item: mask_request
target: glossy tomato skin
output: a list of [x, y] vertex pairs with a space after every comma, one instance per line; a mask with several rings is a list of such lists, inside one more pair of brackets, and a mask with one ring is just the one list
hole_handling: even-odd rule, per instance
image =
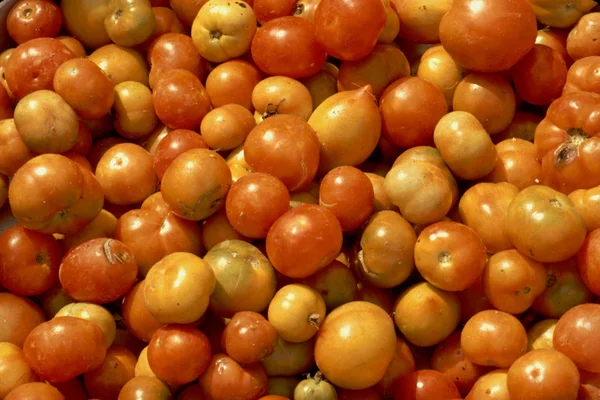
[[15, 226], [4, 231], [0, 237], [0, 284], [13, 293], [25, 296], [40, 295], [51, 287], [58, 280], [58, 269], [62, 255], [62, 250], [57, 240], [51, 235], [32, 231], [20, 226]]
[[43, 379], [53, 382], [65, 382], [100, 366], [105, 358], [107, 348], [104, 334], [97, 324], [80, 318], [70, 317], [57, 317], [49, 321], [41, 324], [31, 331], [23, 346], [25, 356], [32, 369]]
[[563, 94], [580, 91], [591, 92], [600, 94], [600, 56], [591, 56], [575, 61], [569, 69], [563, 90]]
[[408, 398], [418, 400], [427, 400], [431, 399], [448, 400], [462, 397], [453, 381], [441, 372], [433, 370], [424, 369], [409, 374], [399, 378], [396, 384], [396, 388], [394, 394], [394, 399], [401, 399]]
[[538, 153], [538, 157], [542, 159], [542, 183], [562, 192], [568, 194], [577, 189], [587, 189], [600, 185], [600, 120], [597, 116], [597, 111], [600, 106], [600, 94], [584, 92], [576, 92], [567, 94], [554, 101], [547, 110], [546, 117], [536, 128], [534, 140]]
[[381, 0], [322, 0], [316, 10], [314, 17], [316, 39], [323, 45], [331, 56], [344, 60], [358, 60], [368, 55], [375, 46], [378, 38], [385, 26], [386, 20], [386, 10]]
[[480, 72], [496, 72], [505, 70], [513, 66], [533, 47], [537, 34], [537, 24], [536, 17], [528, 0], [455, 0], [447, 14], [442, 19], [440, 25], [440, 37], [442, 45], [457, 62], [468, 69]]
[[32, 39], [40, 37], [56, 37], [61, 29], [63, 20], [62, 13], [59, 7], [52, 2], [41, 0], [27, 1], [21, 0], [14, 5], [7, 16], [6, 25], [9, 34], [16, 43], [20, 44]]
[[15, 49], [6, 66], [5, 74], [8, 87], [14, 96], [19, 99], [37, 90], [45, 89], [52, 90], [54, 76], [59, 66], [64, 62], [70, 59], [74, 58], [74, 54], [60, 41], [52, 38], [37, 38], [26, 42], [20, 45]]
[[579, 273], [585, 284], [595, 295], [600, 296], [600, 229], [596, 229], [589, 234], [580, 250], [579, 249], [578, 258]]
[[[288, 211], [279, 218], [272, 226], [268, 233], [266, 246], [267, 254], [275, 269], [287, 276], [297, 278], [304, 278], [325, 267], [336, 258], [342, 246], [342, 229], [340, 223], [332, 212], [321, 206], [308, 204], [299, 206]], [[303, 260], [302, 264], [297, 262]]]
[[250, 364], [258, 362], [268, 355], [272, 354], [277, 344], [279, 335], [273, 325], [261, 315], [257, 313], [249, 311], [243, 311], [235, 314], [227, 325], [226, 325], [221, 337], [221, 347], [229, 356], [239, 363], [244, 364]]
[[203, 137], [196, 132], [186, 129], [177, 129], [170, 132], [160, 141], [155, 150], [153, 163], [155, 172], [160, 180], [168, 167], [175, 158], [186, 151], [193, 148], [209, 148]]
[[84, 242], [71, 250], [64, 258], [61, 264], [59, 274], [61, 284], [69, 295], [77, 300], [102, 304], [114, 301], [124, 296], [135, 283], [138, 271], [138, 267], [132, 251], [123, 243], [117, 240], [108, 238], [99, 238]]
[[327, 57], [327, 53], [315, 38], [313, 23], [307, 19], [290, 16], [286, 16], [269, 21], [258, 30], [253, 39], [251, 47], [252, 58], [258, 67], [268, 75], [282, 75], [297, 79], [311, 76], [317, 73], [322, 67]]
[[210, 361], [208, 368], [205, 372], [199, 379], [199, 383], [205, 396], [210, 399], [217, 400], [238, 400], [258, 398], [267, 392], [268, 379], [264, 367], [260, 364], [254, 364], [246, 366], [242, 366], [231, 358], [223, 354], [215, 354]]

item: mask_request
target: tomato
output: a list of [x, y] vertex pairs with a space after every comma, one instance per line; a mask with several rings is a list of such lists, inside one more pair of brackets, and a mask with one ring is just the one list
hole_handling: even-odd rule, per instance
[[16, 98], [20, 99], [29, 94], [35, 91], [44, 89], [51, 90], [53, 86], [53, 80], [56, 72], [60, 65], [66, 61], [74, 58], [74, 54], [61, 42], [57, 39], [41, 37], [23, 43], [15, 49], [6, 65], [5, 75], [7, 84], [10, 91]]
[[316, 39], [323, 45], [329, 54], [342, 60], [358, 60], [368, 55], [374, 47], [386, 24], [386, 10], [381, 0], [321, 0], [315, 12], [314, 18]]
[[579, 390], [580, 380], [579, 373], [574, 363], [565, 355], [559, 351], [548, 349], [538, 349], [530, 352], [516, 360], [508, 370], [507, 381], [508, 392], [512, 396], [518, 395], [521, 399], [537, 399], [550, 397], [565, 398], [576, 398]]
[[100, 367], [84, 374], [84, 378], [85, 388], [90, 395], [99, 398], [117, 398], [119, 393], [124, 385], [130, 380], [134, 378], [134, 370], [137, 359], [134, 353], [126, 347], [121, 345], [112, 345], [107, 351], [104, 361]]
[[582, 16], [577, 23], [571, 30], [567, 38], [567, 50], [571, 58], [575, 61], [590, 56], [597, 56], [600, 51], [600, 45], [597, 39], [597, 27], [600, 22], [600, 13], [596, 12], [593, 12]]
[[165, 202], [175, 214], [185, 219], [196, 221], [205, 219], [219, 210], [231, 185], [231, 172], [224, 159], [216, 152], [202, 148], [193, 148], [183, 153], [174, 160], [164, 173], [161, 184], [161, 192]]
[[476, 116], [464, 111], [454, 111], [441, 118], [435, 128], [433, 138], [436, 146], [439, 150], [445, 163], [457, 178], [472, 180], [482, 178], [493, 170], [497, 159], [497, 153], [488, 133]]
[[151, 36], [154, 31], [156, 22], [155, 14], [153, 13], [152, 6], [148, 0], [111, 0], [109, 4], [104, 21], [104, 27], [108, 35], [113, 42], [119, 45], [131, 47], [142, 43]]
[[494, 307], [501, 311], [514, 314], [519, 314], [530, 308], [538, 296], [544, 292], [547, 282], [546, 270], [543, 264], [527, 257], [516, 250], [512, 249], [498, 252], [489, 258], [483, 276], [483, 282], [486, 296]]
[[[320, 370], [327, 379], [338, 387], [355, 390], [368, 388], [382, 379], [389, 364], [391, 363], [396, 345], [396, 338], [393, 321], [383, 309], [370, 303], [359, 301], [355, 301], [342, 305], [329, 314], [321, 326], [318, 332], [315, 345], [315, 360]], [[378, 341], [368, 340], [376, 336]]]
[[255, 364], [243, 366], [224, 354], [215, 354], [210, 361], [208, 368], [200, 378], [199, 383], [205, 396], [214, 400], [245, 399], [254, 399], [266, 394], [268, 382], [264, 367], [260, 364]]
[[210, 298], [210, 309], [219, 316], [230, 317], [240, 311], [252, 311], [260, 313], [266, 310], [276, 291], [277, 280], [272, 264], [258, 248], [246, 242], [238, 240], [227, 240], [216, 245], [207, 252], [204, 259], [210, 266], [215, 276], [216, 286]]
[[458, 84], [464, 77], [465, 71], [462, 66], [458, 65], [441, 44], [429, 47], [421, 56], [416, 76], [431, 83], [443, 92], [449, 109], [452, 105], [455, 91]]
[[[352, 258], [354, 269], [362, 280], [379, 287], [387, 288], [397, 286], [407, 280], [414, 269], [414, 251], [417, 237], [411, 224], [398, 213], [388, 210], [373, 214], [364, 228], [358, 242], [353, 246], [356, 253]], [[392, 247], [391, 243], [396, 243]]]
[[200, 133], [210, 148], [221, 151], [230, 150], [234, 149], [242, 145], [250, 132], [256, 125], [253, 115], [249, 110], [238, 104], [228, 104], [212, 110], [204, 117], [200, 126]]
[[209, 0], [198, 12], [192, 24], [191, 36], [201, 56], [209, 61], [220, 63], [241, 56], [249, 50], [257, 29], [257, 21], [254, 12], [249, 4], [243, 1]]
[[335, 168], [327, 173], [322, 180], [319, 192], [319, 201], [320, 205], [328, 209], [334, 213], [340, 222], [343, 231], [351, 231], [356, 229], [362, 225], [369, 217], [373, 213], [374, 207], [374, 194], [373, 187], [364, 173], [356, 168], [348, 166], [343, 166]]
[[223, 331], [221, 338], [221, 347], [229, 356], [239, 363], [244, 364], [252, 364], [258, 362], [273, 353], [277, 344], [279, 335], [274, 326], [261, 315], [257, 313], [249, 311], [243, 311], [235, 314], [227, 325]]
[[174, 160], [178, 156], [188, 150], [195, 148], [208, 148], [206, 141], [201, 135], [193, 131], [185, 129], [177, 129], [168, 133], [159, 143], [156, 147], [153, 160], [154, 169], [158, 178], [162, 180], [164, 173], [168, 167]]
[[255, 111], [252, 99], [252, 93], [255, 86], [261, 81], [262, 77], [261, 73], [257, 67], [253, 64], [243, 60], [238, 59], [224, 62], [216, 66], [208, 75], [206, 82], [206, 89], [213, 107], [219, 107], [228, 104], [238, 104], [246, 108], [251, 111]]
[[255, 110], [255, 118], [257, 123], [261, 123], [265, 119], [278, 114], [292, 114], [299, 117], [307, 122], [313, 111], [313, 107], [311, 94], [307, 88], [300, 82], [292, 78], [280, 76], [266, 78], [257, 83], [252, 90], [252, 104]]
[[116, 205], [132, 205], [141, 202], [150, 195], [155, 192], [158, 179], [154, 171], [153, 164], [153, 160], [151, 154], [142, 147], [133, 143], [122, 143], [113, 146], [105, 152], [98, 162], [95, 173], [104, 191], [106, 200]]
[[69, 317], [57, 317], [49, 321], [41, 324], [34, 328], [28, 336], [23, 346], [25, 356], [32, 369], [41, 378], [49, 381], [64, 382], [74, 378], [78, 375], [88, 372], [101, 366], [106, 354], [106, 346], [104, 334], [96, 324], [79, 318]]
[[3, 323], [0, 329], [0, 342], [8, 342], [23, 348], [23, 344], [31, 331], [47, 319], [41, 309], [37, 305], [27, 298], [15, 295], [7, 292], [8, 293], [0, 293], [0, 318], [2, 318]]
[[397, 380], [394, 396], [395, 399], [410, 398], [417, 400], [437, 399], [444, 400], [454, 399], [460, 397], [460, 393], [451, 378], [437, 371], [433, 370], [424, 369], [416, 371], [402, 377]]
[[288, 16], [293, 14], [296, 0], [285, 0], [281, 1], [275, 0], [255, 0], [250, 3], [256, 15], [259, 24], [263, 25], [272, 20]]
[[496, 72], [505, 70], [513, 66], [533, 47], [537, 33], [537, 23], [535, 15], [529, 1], [525, 0], [455, 0], [447, 13], [442, 17], [439, 28], [439, 32], [441, 43], [451, 56], [460, 64], [468, 69], [481, 72]]
[[319, 171], [323, 174], [336, 167], [344, 165], [356, 166], [366, 161], [376, 147], [381, 135], [381, 115], [372, 97], [372, 89], [368, 84], [367, 86], [354, 90], [340, 92], [328, 98], [315, 109], [308, 121], [310, 126], [316, 131], [321, 147], [320, 164]]
[[134, 209], [123, 214], [118, 220], [114, 229], [114, 238], [122, 242], [132, 251], [138, 266], [139, 276], [145, 276], [150, 268], [164, 257], [173, 252], [186, 252], [201, 256], [203, 251], [201, 230], [195, 222], [186, 220], [177, 216], [165, 206], [165, 214], [161, 214], [157, 211], [144, 207], [145, 202], [141, 209]]
[[516, 186], [508, 183], [500, 183], [494, 184], [480, 183], [471, 187], [463, 194], [458, 207], [460, 217], [464, 224], [468, 226], [478, 233], [483, 241], [488, 252], [493, 254], [503, 250], [507, 250], [513, 247], [504, 224], [498, 224], [497, 221], [505, 219], [509, 205], [517, 194], [519, 190]]
[[178, 19], [186, 25], [190, 27], [192, 26], [194, 19], [203, 5], [208, 1], [206, 0], [170, 0], [168, 6], [170, 6], [176, 15]]
[[288, 342], [279, 337], [276, 347], [272, 354], [264, 358], [262, 364], [271, 380], [275, 376], [284, 376], [288, 377], [308, 372], [315, 365], [314, 352], [315, 340], [313, 339], [300, 343], [294, 343]]
[[600, 81], [598, 78], [600, 62], [600, 56], [589, 56], [575, 61], [568, 71], [566, 82], [563, 89], [563, 95], [580, 91], [600, 94]]
[[439, 27], [442, 17], [448, 12], [452, 5], [452, 0], [444, 0], [433, 2], [428, 2], [424, 0], [396, 0], [392, 2], [399, 16], [399, 36], [416, 43], [438, 43], [440, 40], [439, 31]]
[[202, 222], [202, 243], [205, 249], [209, 250], [218, 244], [227, 240], [240, 240], [250, 242], [250, 239], [242, 235], [234, 229], [228, 219], [225, 211], [221, 211], [215, 214], [214, 214]]
[[484, 366], [494, 366], [502, 368], [507, 368], [527, 351], [527, 333], [519, 320], [510, 314], [495, 310], [486, 310], [476, 314], [468, 320], [463, 329], [461, 336], [461, 347], [466, 357], [473, 363]]
[[395, 81], [385, 89], [380, 101], [380, 110], [382, 114], [382, 134], [395, 145], [405, 148], [432, 144], [433, 140], [434, 129], [441, 118], [446, 114], [448, 108], [443, 92], [434, 85], [419, 77], [406, 77]]
[[486, 249], [482, 238], [472, 229], [465, 225], [454, 222], [441, 221], [428, 226], [420, 233], [416, 243], [414, 252], [416, 268], [425, 279], [438, 288], [447, 291], [459, 291], [470, 287], [482, 273], [486, 262]]
[[136, 400], [141, 397], [142, 399], [147, 398], [154, 400], [171, 400], [172, 398], [171, 392], [168, 386], [156, 377], [144, 376], [136, 376], [124, 385], [119, 394], [118, 400]]
[[577, 189], [586, 189], [600, 185], [600, 179], [596, 173], [597, 141], [596, 135], [600, 129], [597, 125], [594, 111], [600, 102], [600, 95], [586, 92], [576, 92], [565, 95], [553, 102], [548, 110], [546, 117], [540, 124], [536, 130], [534, 142], [538, 151], [538, 155], [542, 160], [543, 182], [548, 185], [567, 194]]
[[139, 339], [145, 342], [149, 342], [152, 336], [156, 330], [164, 325], [154, 317], [147, 308], [144, 297], [144, 292], [145, 280], [141, 280], [130, 289], [123, 301], [122, 310], [123, 321], [129, 332]]
[[573, 3], [567, 0], [553, 1], [555, 0], [533, 0], [531, 3], [537, 18], [542, 24], [560, 28], [568, 28], [574, 25], [583, 15], [591, 10], [596, 5], [593, 0], [580, 0]]
[[338, 71], [330, 67], [323, 70], [331, 70], [327, 73], [337, 77], [337, 88], [339, 91], [344, 90], [351, 90], [368, 85], [371, 85], [375, 97], [379, 98], [389, 84], [399, 79], [410, 75], [410, 66], [408, 61], [400, 49], [393, 45], [378, 44], [368, 56], [356, 61], [343, 61]]
[[3, 378], [0, 387], [0, 396], [6, 399], [6, 395], [14, 389], [22, 385], [35, 381], [35, 376], [28, 364], [20, 347], [8, 342], [0, 343], [0, 374]]
[[44, 154], [31, 159], [22, 166], [14, 176], [9, 188], [9, 200], [13, 214], [22, 226], [45, 233], [55, 233], [68, 234], [80, 231], [91, 221], [96, 217], [103, 207], [104, 196], [102, 188], [94, 176], [74, 162], [63, 156], [52, 154]]
[[567, 77], [567, 64], [559, 52], [545, 45], [536, 44], [520, 61], [511, 68], [511, 73], [517, 94], [525, 101], [531, 104], [538, 105], [544, 105], [549, 104], [556, 99], [561, 96]]
[[112, 314], [105, 307], [90, 303], [76, 303], [75, 302], [66, 305], [59, 310], [54, 317], [75, 317], [95, 323], [102, 331], [104, 335], [107, 348], [111, 346], [115, 340], [116, 333], [117, 329], [115, 320]]
[[545, 319], [538, 322], [531, 327], [528, 331], [528, 349], [529, 351], [537, 349], [554, 349], [553, 342], [553, 336], [555, 327], [558, 320], [556, 319]]
[[206, 335], [196, 328], [190, 326], [174, 325], [168, 325], [155, 331], [149, 344], [147, 353], [149, 365], [157, 377], [172, 384], [184, 384], [194, 381], [208, 368], [211, 355], [210, 343]]
[[135, 81], [147, 86], [149, 85], [148, 80], [148, 66], [146, 61], [142, 54], [135, 49], [121, 46], [114, 44], [109, 44], [99, 48], [89, 55], [87, 58], [97, 64], [105, 73], [110, 79], [114, 86], [126, 81]]
[[52, 38], [57, 36], [62, 26], [63, 18], [60, 8], [54, 3], [40, 0], [30, 1], [21, 0], [17, 2], [12, 7], [6, 19], [6, 27], [9, 35], [18, 45], [29, 40], [41, 37], [48, 37]]
[[[522, 190], [513, 200], [508, 208], [506, 223], [508, 235], [516, 248], [524, 254], [538, 261], [545, 262], [556, 262], [563, 261], [575, 255], [585, 240], [586, 232], [584, 221], [568, 197], [546, 186], [534, 185]], [[556, 226], [560, 226], [559, 231], [552, 228]]]
[[507, 385], [507, 369], [498, 369], [482, 376], [478, 379], [469, 393], [466, 398], [468, 400], [480, 400], [484, 399], [488, 400], [509, 400], [509, 397]]
[[573, 60], [570, 57], [566, 49], [566, 43], [568, 35], [568, 30], [553, 28], [549, 26], [539, 30], [536, 40], [536, 44], [544, 45], [549, 47], [553, 49], [559, 53], [566, 63], [567, 67], [569, 67], [573, 64]]
[[394, 308], [394, 317], [396, 325], [400, 331], [409, 342], [417, 346], [424, 347], [436, 345], [449, 336], [459, 324], [460, 314], [460, 305], [456, 293], [444, 291], [427, 282], [422, 282], [410, 286], [401, 292]]
[[251, 47], [252, 58], [257, 66], [265, 73], [269, 75], [282, 75], [298, 79], [312, 76], [321, 69], [327, 57], [327, 53], [316, 40], [313, 23], [305, 18], [296, 18], [291, 15], [271, 20], [263, 25], [254, 36]]
[[49, 400], [64, 400], [65, 398], [57, 388], [47, 383], [39, 382], [30, 382], [19, 386], [12, 390], [5, 398], [9, 400], [18, 400], [38, 398], [43, 398]]
[[298, 343], [306, 341], [312, 338], [317, 332], [321, 324], [325, 318], [326, 308], [324, 300], [318, 292], [308, 286], [300, 284], [289, 284], [278, 290], [269, 305], [268, 312], [268, 317], [269, 321], [277, 331], [280, 337], [289, 342]]
[[289, 209], [290, 197], [288, 190], [280, 180], [270, 175], [258, 172], [242, 177], [233, 184], [227, 196], [226, 203], [226, 209], [227, 217], [233, 228], [244, 236], [252, 238], [266, 238], [270, 228], [276, 221], [280, 217]]
[[207, 309], [211, 295], [215, 289], [216, 281], [215, 276], [208, 262], [190, 253], [175, 252], [169, 254], [153, 265], [145, 279], [144, 289], [144, 300], [149, 311], [156, 319], [164, 324], [170, 323], [179, 324], [187, 324], [197, 321]]
[[79, 301], [86, 301], [101, 304], [112, 302], [124, 296], [135, 283], [138, 271], [137, 263], [131, 250], [123, 243], [115, 239], [100, 238], [87, 241], [75, 247], [64, 257], [60, 266], [59, 276], [61, 284], [69, 296]]
[[585, 284], [594, 294], [598, 295], [600, 292], [600, 261], [598, 258], [596, 251], [600, 235], [600, 230], [596, 229], [589, 234], [580, 250], [579, 249], [578, 259], [579, 273]]
[[489, 370], [482, 366], [473, 363], [467, 359], [460, 346], [461, 331], [456, 331], [446, 339], [436, 346], [435, 350], [432, 356], [432, 368], [437, 371], [442, 373], [452, 381], [456, 386], [460, 393], [467, 395], [477, 380]]
[[541, 183], [542, 169], [538, 154], [534, 144], [523, 139], [515, 138], [510, 138], [502, 141], [496, 144], [496, 152], [498, 157], [494, 169], [483, 179], [489, 182], [496, 182], [494, 183], [506, 182], [515, 186], [521, 190], [527, 187]]
[[154, 130], [158, 123], [158, 118], [154, 109], [152, 93], [149, 88], [140, 82], [132, 81], [126, 81], [120, 83], [114, 87], [115, 97], [113, 108], [115, 116], [114, 124], [115, 128], [120, 135], [131, 140], [140, 139], [148, 136]]

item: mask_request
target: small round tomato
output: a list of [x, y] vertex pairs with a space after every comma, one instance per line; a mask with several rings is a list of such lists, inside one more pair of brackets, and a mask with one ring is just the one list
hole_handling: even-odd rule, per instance
[[234, 229], [246, 237], [255, 238], [265, 238], [274, 222], [289, 209], [290, 196], [286, 186], [278, 179], [268, 174], [258, 172], [242, 177], [234, 183], [228, 193], [225, 206], [227, 217]]
[[546, 270], [543, 264], [527, 257], [513, 249], [498, 252], [490, 257], [483, 274], [483, 282], [486, 296], [494, 307], [501, 311], [514, 314], [521, 313], [529, 309], [539, 295], [543, 293], [546, 286]]
[[18, 44], [40, 37], [48, 37], [53, 38], [57, 36], [62, 26], [63, 18], [60, 8], [52, 2], [40, 0], [28, 1], [22, 0], [17, 2], [11, 9], [6, 19], [6, 26], [8, 33], [13, 40]]
[[463, 329], [461, 336], [461, 347], [466, 357], [473, 363], [484, 366], [494, 366], [502, 368], [507, 368], [527, 351], [527, 333], [519, 320], [510, 314], [495, 310], [486, 310], [478, 313], [469, 319]]
[[273, 353], [278, 342], [278, 335], [277, 331], [270, 322], [265, 319], [262, 315], [251, 311], [243, 311], [235, 314], [227, 324], [224, 329], [221, 338], [221, 347], [229, 356], [239, 363], [247, 365], [259, 362], [264, 358]]
[[395, 399], [409, 398], [417, 400], [426, 400], [430, 399], [449, 400], [460, 398], [460, 393], [452, 379], [444, 374], [435, 370], [424, 369], [416, 371], [401, 377], [397, 379], [394, 395]]
[[476, 382], [466, 398], [469, 400], [478, 400], [482, 399], [491, 400], [508, 400], [509, 398], [507, 383], [507, 369], [497, 369], [480, 377]]
[[381, 0], [321, 0], [315, 12], [314, 18], [316, 38], [323, 46], [331, 56], [344, 60], [358, 60], [368, 55], [375, 46], [380, 35], [386, 25], [386, 10]]
[[25, 356], [32, 369], [40, 378], [53, 382], [64, 382], [72, 379], [79, 375], [100, 367], [105, 357], [107, 348], [104, 334], [97, 324], [80, 318], [70, 317], [57, 317], [39, 325], [30, 332], [23, 346]]
[[600, 79], [598, 79], [600, 72], [600, 56], [590, 56], [578, 60], [569, 68], [565, 84], [563, 90], [563, 95], [569, 93], [582, 91], [600, 94]]
[[54, 386], [43, 382], [29, 382], [15, 388], [3, 399], [12, 400], [18, 400], [40, 398], [47, 400], [64, 400], [65, 398], [61, 392]]
[[426, 280], [438, 288], [447, 291], [459, 291], [470, 287], [482, 273], [486, 262], [486, 250], [484, 242], [477, 232], [465, 225], [454, 222], [442, 221], [433, 224], [425, 228], [420, 234], [417, 240], [414, 251], [416, 268]]
[[527, 187], [541, 183], [542, 168], [534, 143], [518, 138], [510, 138], [502, 141], [496, 144], [496, 150], [498, 157], [496, 164], [490, 174], [483, 178], [489, 182], [506, 182], [514, 185], [521, 190]]
[[598, 106], [600, 108], [600, 94], [585, 92], [573, 92], [565, 95], [554, 101], [547, 110], [545, 119], [541, 121], [535, 132], [534, 143], [538, 152], [538, 156], [542, 161], [542, 183], [564, 193], [568, 194], [577, 189], [586, 189], [600, 185], [600, 135], [600, 119], [596, 118]]
[[62, 255], [62, 250], [57, 240], [51, 235], [32, 231], [20, 226], [15, 226], [4, 231], [0, 236], [0, 284], [14, 294], [26, 296], [40, 295], [54, 285], [58, 278], [58, 269]]
[[153, 161], [154, 169], [160, 181], [168, 167], [178, 156], [193, 148], [209, 148], [203, 137], [196, 132], [185, 129], [177, 129], [168, 133], [159, 143], [155, 148]]
[[596, 295], [600, 295], [600, 256], [599, 252], [600, 248], [600, 229], [596, 229], [589, 234], [580, 250], [579, 249], [578, 260], [579, 272], [586, 286]]
[[84, 374], [84, 378], [85, 388], [90, 395], [99, 398], [117, 398], [119, 393], [124, 385], [135, 376], [135, 367], [137, 360], [136, 355], [129, 349], [122, 345], [114, 345], [107, 349], [106, 356], [101, 366]]
[[148, 346], [147, 356], [150, 367], [157, 377], [172, 384], [185, 384], [196, 380], [208, 368], [211, 356], [211, 349], [209, 340], [205, 334], [195, 327], [183, 325], [167, 325], [156, 330]]
[[580, 378], [576, 365], [566, 355], [558, 351], [550, 349], [538, 349], [525, 354], [513, 363], [508, 370], [507, 379], [508, 392], [511, 397], [516, 396], [524, 400], [534, 400], [553, 397], [575, 399], [579, 390]]
[[[529, 257], [542, 262], [556, 262], [563, 261], [575, 255], [584, 242], [586, 234], [585, 223], [573, 204], [567, 196], [548, 187], [539, 185], [534, 185], [522, 190], [514, 199], [508, 207], [506, 222], [508, 235], [517, 249]], [[559, 225], [561, 229], [554, 229]]]
[[254, 108], [252, 101], [252, 93], [255, 86], [262, 80], [262, 75], [258, 68], [251, 63], [240, 59], [225, 62], [216, 66], [208, 75], [206, 82], [206, 89], [213, 107], [215, 108], [230, 104], [237, 104], [242, 106], [253, 112]]
[[529, 2], [524, 0], [455, 0], [449, 10], [440, 21], [439, 32], [441, 43], [451, 56], [460, 64], [470, 70], [485, 72], [496, 72], [505, 70], [513, 66], [533, 47], [537, 34], [537, 25], [536, 16]]
[[123, 297], [130, 289], [136, 281], [138, 271], [138, 267], [132, 251], [123, 243], [115, 239], [99, 238], [84, 242], [69, 251], [62, 261], [59, 273], [60, 281], [69, 296], [79, 301], [84, 301], [102, 304], [109, 303]]
[[444, 291], [427, 282], [422, 282], [410, 286], [400, 293], [394, 309], [394, 317], [396, 325], [405, 338], [411, 343], [417, 346], [424, 347], [436, 345], [446, 338], [453, 332], [460, 322], [460, 304], [456, 293]]
[[[266, 239], [266, 248], [267, 254], [274, 267], [281, 273], [287, 276], [295, 278], [304, 278], [325, 267], [337, 257], [342, 247], [342, 228], [334, 214], [323, 206], [306, 204], [296, 207], [286, 212], [271, 226]], [[298, 260], [303, 260], [299, 264]]]
[[262, 25], [253, 38], [251, 48], [252, 57], [256, 65], [265, 73], [269, 75], [279, 75], [288, 76], [296, 79], [309, 77], [315, 74], [321, 69], [327, 58], [326, 50], [316, 41], [313, 23], [307, 19], [290, 16], [276, 18]]
[[561, 96], [567, 77], [567, 64], [559, 52], [545, 45], [536, 44], [517, 64], [512, 67], [511, 74], [517, 94], [525, 101], [531, 104], [538, 105], [544, 105], [549, 104], [556, 99]]
[[204, 373], [199, 379], [199, 383], [205, 396], [214, 400], [247, 399], [254, 399], [258, 398], [267, 392], [268, 380], [264, 367], [259, 363], [243, 366], [239, 364], [231, 358], [223, 354], [215, 354], [210, 361], [208, 367]]
[[600, 54], [600, 43], [597, 36], [597, 29], [600, 22], [600, 13], [596, 12], [592, 12], [582, 16], [577, 23], [571, 30], [567, 38], [567, 50], [571, 58], [575, 61], [590, 56], [595, 56]]

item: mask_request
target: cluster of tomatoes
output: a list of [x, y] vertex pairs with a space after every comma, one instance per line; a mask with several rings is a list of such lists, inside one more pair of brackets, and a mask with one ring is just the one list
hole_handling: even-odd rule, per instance
[[15, 223], [0, 233], [0, 400], [451, 400], [600, 400], [600, 126], [600, 9], [590, 0], [64, 0], [12, 0], [5, 25], [12, 44], [0, 54], [0, 202]]

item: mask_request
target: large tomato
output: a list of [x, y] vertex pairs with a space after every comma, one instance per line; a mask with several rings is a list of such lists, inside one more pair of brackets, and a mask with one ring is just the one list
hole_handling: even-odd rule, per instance
[[542, 176], [543, 184], [550, 186], [566, 194], [578, 189], [587, 189], [600, 185], [600, 94], [585, 92], [575, 92], [563, 96], [552, 103], [548, 109], [545, 119], [540, 122], [535, 132], [534, 141], [539, 157], [542, 161]]

